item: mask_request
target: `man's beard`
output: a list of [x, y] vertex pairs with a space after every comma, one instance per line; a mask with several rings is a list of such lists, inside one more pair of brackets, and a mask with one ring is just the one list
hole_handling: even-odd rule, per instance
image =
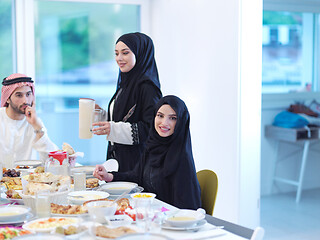
[[13, 103], [10, 98], [10, 104], [9, 104], [15, 113], [22, 114], [24, 115], [25, 113], [25, 109], [27, 109], [23, 106], [32, 106], [29, 104], [24, 104], [20, 106], [18, 106], [14, 104]]

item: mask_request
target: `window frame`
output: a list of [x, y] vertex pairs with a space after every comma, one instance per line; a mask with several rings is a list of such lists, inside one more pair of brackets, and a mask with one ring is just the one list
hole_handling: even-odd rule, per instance
[[[298, 0], [263, 0], [263, 11], [279, 11], [300, 12], [315, 13], [320, 14], [320, 2], [314, 0], [304, 1], [302, 2]], [[313, 70], [313, 76], [311, 76], [313, 80], [313, 89], [312, 93], [320, 93], [320, 82], [319, 69], [313, 67], [319, 63], [320, 59], [320, 49], [318, 45], [314, 44], [312, 49], [313, 53], [313, 64], [309, 64], [314, 68]], [[281, 102], [282, 96], [289, 94], [292, 97], [299, 99], [301, 97], [301, 93], [262, 93], [262, 96], [265, 100], [273, 98], [279, 99]], [[314, 39], [314, 43], [319, 42], [318, 29], [313, 25]], [[314, 20], [319, 20], [318, 18]], [[313, 96], [315, 94], [310, 94]], [[306, 94], [302, 94], [303, 96]]]

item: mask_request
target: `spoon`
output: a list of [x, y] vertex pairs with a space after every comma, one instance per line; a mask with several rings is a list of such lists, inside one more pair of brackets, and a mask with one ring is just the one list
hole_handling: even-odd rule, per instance
[[118, 199], [119, 200], [129, 193], [132, 189], [128, 189], [121, 194], [121, 195], [116, 198], [110, 206], [115, 205], [113, 204], [117, 203]]

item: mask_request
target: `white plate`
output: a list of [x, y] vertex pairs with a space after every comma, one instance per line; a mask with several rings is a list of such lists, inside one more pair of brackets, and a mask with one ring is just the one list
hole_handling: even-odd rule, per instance
[[43, 162], [38, 160], [20, 160], [22, 161], [18, 161], [14, 162], [14, 165], [17, 166], [30, 166], [35, 167], [39, 166], [43, 164]]
[[22, 223], [29, 220], [35, 216], [30, 212], [26, 215], [26, 216], [22, 218], [15, 221], [0, 222], [0, 225], [7, 225], [12, 224], [12, 225], [20, 223]]
[[75, 214], [61, 214], [51, 213], [51, 216], [54, 217], [84, 217], [89, 216], [89, 213]]
[[95, 168], [95, 166], [77, 166], [73, 168], [72, 167], [71, 172], [72, 174], [76, 172], [85, 172], [87, 176], [88, 175], [93, 175], [93, 172]]
[[105, 183], [100, 186], [99, 189], [100, 190], [107, 192], [111, 195], [120, 195], [124, 192], [130, 189], [136, 188], [138, 185], [138, 184], [130, 182], [108, 182], [110, 183]]
[[27, 234], [29, 235], [25, 235], [18, 237], [13, 238], [16, 240], [64, 240], [64, 236], [63, 235], [53, 234]]
[[71, 192], [69, 193], [67, 198], [71, 203], [72, 204], [76, 204], [80, 205], [87, 201], [92, 200], [105, 198], [109, 197], [110, 194], [106, 192], [100, 191], [96, 191], [92, 190], [94, 191], [77, 191]]
[[[62, 217], [65, 219], [72, 219], [73, 222], [71, 223], [60, 224], [58, 223], [54, 225], [49, 226], [41, 228], [35, 228], [30, 225], [35, 224], [37, 224], [36, 223], [48, 220], [50, 218], [42, 218], [34, 220], [24, 224], [22, 227], [27, 230], [34, 232], [52, 232], [58, 226], [67, 226], [75, 224], [77, 224], [81, 221], [83, 221], [79, 218], [71, 217]], [[62, 218], [60, 217], [51, 217], [51, 219], [55, 219], [57, 220]]]
[[164, 224], [163, 222], [162, 228], [168, 230], [175, 230], [179, 231], [190, 230], [197, 230], [203, 227], [207, 222], [205, 219], [198, 222], [198, 223], [192, 226], [186, 227], [176, 227], [172, 226], [165, 222]]

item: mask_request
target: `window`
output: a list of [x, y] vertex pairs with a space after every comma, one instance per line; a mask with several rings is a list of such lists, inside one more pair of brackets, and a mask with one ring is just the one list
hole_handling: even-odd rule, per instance
[[13, 8], [11, 0], [1, 0], [0, 3], [0, 57], [1, 61], [0, 70], [1, 82], [4, 77], [6, 77], [12, 73], [14, 69], [15, 63], [13, 57], [13, 47], [15, 39], [14, 39], [13, 35], [14, 31], [13, 32], [12, 15], [12, 8]]
[[124, 33], [140, 31], [140, 4], [120, 4], [64, 1], [47, 1], [35, 0], [34, 4], [35, 44], [35, 71], [37, 106], [39, 115], [45, 124], [51, 139], [61, 148], [63, 142], [69, 143], [76, 151], [85, 153], [84, 158], [79, 158], [78, 162], [87, 165], [93, 165], [105, 161], [107, 143], [104, 136], [95, 136], [91, 139], [79, 139], [78, 134], [78, 102], [80, 97], [94, 98], [99, 105], [105, 109], [116, 88], [116, 84], [119, 70], [114, 59], [114, 48], [116, 39]]
[[262, 93], [283, 93], [305, 91], [310, 91], [314, 90], [317, 82], [317, 72], [314, 68], [314, 61], [318, 56], [315, 46], [316, 34], [320, 24], [316, 21], [318, 18], [318, 14], [310, 13], [275, 11], [264, 11], [263, 16], [263, 33], [262, 88]]

